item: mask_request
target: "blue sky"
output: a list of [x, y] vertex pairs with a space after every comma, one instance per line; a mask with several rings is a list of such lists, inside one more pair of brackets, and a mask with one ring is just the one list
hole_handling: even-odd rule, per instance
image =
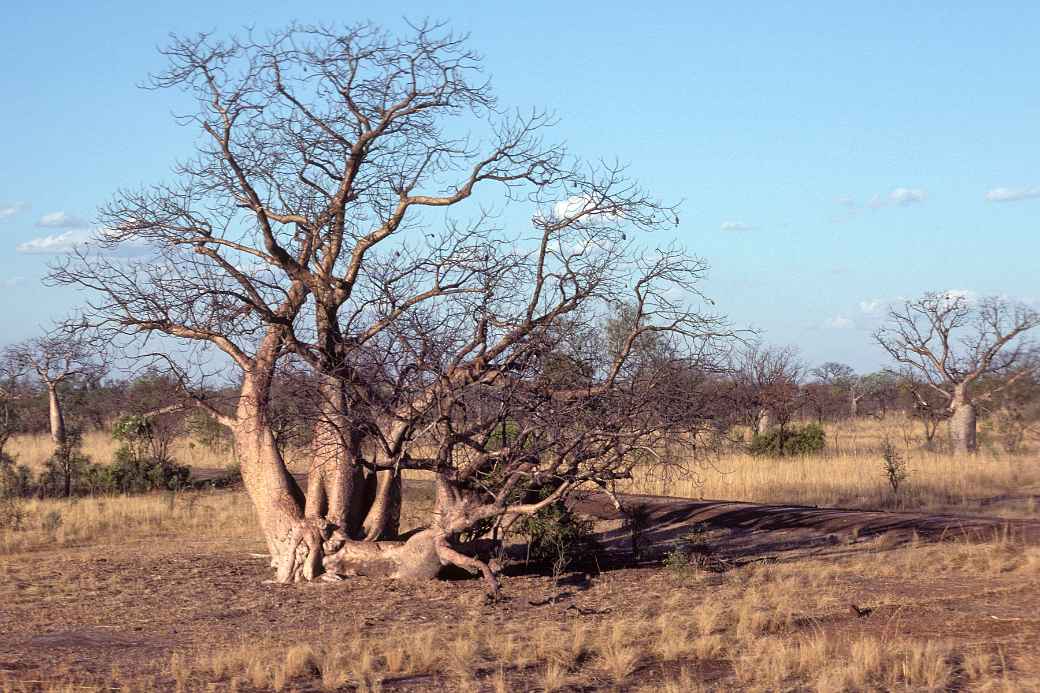
[[842, 360], [866, 371], [885, 363], [870, 338], [879, 306], [897, 298], [948, 288], [1040, 300], [1036, 271], [1040, 264], [1040, 94], [1035, 69], [1040, 63], [1040, 4], [1030, 2], [832, 3], [570, 2], [479, 3], [357, 2], [186, 2], [13, 3], [7, 6], [0, 62], [2, 157], [0, 165], [0, 326], [7, 342], [31, 336], [48, 320], [73, 310], [79, 298], [65, 290], [40, 285], [49, 260], [44, 240], [88, 224], [97, 206], [119, 188], [165, 179], [172, 161], [190, 153], [194, 137], [169, 116], [184, 105], [177, 94], [146, 92], [135, 86], [164, 65], [156, 50], [170, 33], [233, 32], [248, 24], [270, 29], [289, 22], [373, 20], [393, 29], [406, 17], [437, 16], [472, 34], [472, 45], [483, 54], [502, 104], [549, 107], [561, 118], [557, 134], [582, 156], [621, 159], [645, 186], [667, 200], [684, 200], [676, 237], [713, 267], [705, 289], [736, 324], [757, 326], [769, 342], [798, 345], [806, 361]]

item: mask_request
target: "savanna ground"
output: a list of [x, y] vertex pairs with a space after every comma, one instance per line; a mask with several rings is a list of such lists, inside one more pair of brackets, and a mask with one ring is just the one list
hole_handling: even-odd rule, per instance
[[[638, 477], [625, 490], [635, 493], [910, 512], [918, 514], [823, 514], [813, 527], [784, 520], [809, 510], [660, 501], [651, 519], [671, 518], [667, 538], [645, 528], [646, 544], [622, 566], [572, 573], [559, 581], [518, 564], [503, 578], [504, 602], [486, 605], [479, 581], [458, 578], [423, 584], [393, 583], [368, 578], [285, 586], [264, 583], [271, 575], [248, 499], [236, 489], [57, 501], [30, 501], [7, 513], [0, 535], [0, 690], [604, 690], [1040, 690], [1040, 557], [1037, 499], [1040, 494], [1040, 462], [1032, 451], [1009, 456], [992, 446], [970, 460], [922, 451], [912, 423], [892, 417], [829, 428], [827, 453], [813, 458], [776, 460], [729, 455], [718, 458], [692, 478]], [[880, 441], [895, 441], [910, 474], [896, 495], [882, 473]], [[423, 479], [410, 479], [402, 524], [405, 529], [419, 522], [432, 500]], [[184, 441], [177, 455], [200, 469], [220, 469], [229, 458]], [[20, 439], [9, 448], [21, 463], [36, 464], [49, 453], [45, 440]], [[598, 527], [621, 546], [638, 543], [631, 527], [606, 519]], [[103, 434], [86, 438], [86, 454], [107, 461]], [[972, 520], [973, 532], [962, 531], [968, 517], [1012, 518], [1012, 525]], [[947, 530], [916, 535], [915, 527]]]

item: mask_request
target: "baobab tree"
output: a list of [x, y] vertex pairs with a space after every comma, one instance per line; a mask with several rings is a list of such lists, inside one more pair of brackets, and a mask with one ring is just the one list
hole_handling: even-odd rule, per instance
[[[483, 416], [459, 429], [475, 411], [495, 411], [494, 422], [524, 420], [539, 395], [537, 358], [551, 351], [551, 339], [580, 316], [584, 325], [625, 300], [640, 306], [628, 329], [633, 340], [657, 331], [691, 347], [672, 358], [692, 358], [725, 332], [716, 318], [704, 318], [664, 298], [666, 289], [685, 289], [692, 299], [704, 265], [674, 248], [644, 255], [633, 243], [634, 234], [673, 225], [676, 213], [628, 180], [620, 166], [587, 165], [541, 139], [553, 120], [540, 112], [510, 116], [499, 111], [477, 56], [440, 25], [420, 24], [399, 38], [366, 24], [343, 29], [293, 26], [264, 37], [217, 41], [205, 35], [175, 41], [164, 51], [171, 63], [153, 86], [184, 89], [196, 99], [197, 111], [182, 121], [199, 129], [203, 143], [196, 157], [176, 167], [177, 182], [119, 193], [101, 212], [104, 234], [53, 269], [51, 280], [88, 289], [87, 323], [142, 358], [166, 358], [179, 369], [187, 394], [233, 431], [247, 491], [255, 505], [279, 581], [367, 571], [406, 577], [430, 576], [445, 562], [481, 571], [494, 587], [489, 565], [461, 552], [460, 534], [497, 518], [537, 510], [542, 505], [516, 500], [528, 486], [558, 481], [549, 503], [584, 483], [608, 483], [630, 465], [636, 440], [649, 450], [669, 419], [660, 416], [618, 431], [619, 416], [637, 405], [613, 405], [612, 435], [585, 446], [543, 443], [544, 454], [560, 461], [543, 473], [537, 446], [491, 448]], [[270, 392], [279, 367], [289, 356], [309, 366], [316, 384], [313, 461], [306, 494], [289, 474], [272, 429]], [[221, 351], [241, 372], [241, 391], [230, 412], [191, 387], [188, 368], [147, 339], [155, 334]], [[401, 468], [431, 469], [438, 474], [438, 503], [429, 528], [403, 543], [377, 540], [393, 532], [394, 500]], [[551, 399], [597, 411], [629, 386], [627, 347], [582, 393], [550, 392]], [[527, 207], [508, 234], [487, 206], [492, 199], [508, 208]], [[358, 492], [365, 474], [375, 480], [372, 494]], [[445, 214], [455, 208], [469, 211], [464, 221]], [[648, 408], [649, 393], [627, 400]], [[478, 461], [462, 464], [462, 448]], [[431, 459], [417, 451], [439, 450]]]
[[[907, 301], [889, 311], [887, 324], [875, 332], [875, 339], [897, 363], [919, 376], [927, 386], [943, 398], [950, 416], [950, 429], [954, 451], [968, 454], [976, 450], [976, 403], [987, 399], [1032, 372], [1034, 361], [1029, 358], [1034, 346], [1022, 337], [1026, 332], [1040, 324], [1040, 313], [1026, 305], [998, 297], [987, 297], [973, 301], [961, 294], [943, 293], [928, 293], [919, 299]], [[986, 381], [984, 376], [999, 376], [999, 380]]]
[[741, 345], [729, 362], [733, 380], [730, 396], [734, 405], [754, 433], [763, 434], [775, 425], [786, 426], [800, 407], [800, 392], [799, 385], [804, 369], [795, 349], [788, 347], [775, 347], [756, 342]]
[[846, 397], [849, 407], [848, 411], [851, 418], [857, 418], [859, 410], [859, 403], [869, 392], [863, 377], [857, 374], [851, 366], [836, 362], [827, 362], [809, 372], [818, 382], [829, 386], [839, 391]]
[[106, 369], [105, 352], [100, 349], [81, 332], [71, 327], [60, 327], [45, 335], [10, 346], [5, 349], [4, 357], [13, 378], [29, 376], [37, 378], [48, 394], [50, 435], [55, 447], [54, 455], [63, 475], [64, 495], [70, 496], [72, 491], [72, 463], [73, 451], [68, 448], [70, 443], [62, 399], [61, 388], [67, 382], [75, 379], [88, 380], [100, 378]]

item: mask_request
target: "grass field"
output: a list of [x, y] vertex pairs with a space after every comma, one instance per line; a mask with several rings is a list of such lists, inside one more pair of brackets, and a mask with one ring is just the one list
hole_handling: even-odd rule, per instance
[[[913, 510], [981, 511], [1008, 517], [1035, 517], [1040, 491], [1040, 461], [1035, 444], [1011, 455], [983, 439], [980, 453], [966, 459], [924, 449], [920, 425], [897, 414], [880, 421], [872, 418], [826, 425], [827, 445], [822, 455], [777, 459], [754, 457], [732, 449], [690, 464], [688, 473], [641, 470], [633, 479], [621, 484], [622, 490], [633, 493], [770, 503]], [[233, 451], [219, 452], [185, 439], [177, 439], [172, 449], [177, 462], [201, 469], [221, 469], [235, 463]], [[20, 463], [38, 471], [54, 447], [47, 436], [15, 436], [6, 449]], [[897, 494], [892, 491], [883, 469], [882, 445], [888, 440], [906, 462], [907, 478]], [[84, 435], [82, 452], [95, 462], [110, 462], [118, 444], [105, 432], [92, 431]], [[301, 451], [289, 451], [290, 464], [297, 472], [306, 470], [306, 454]], [[423, 473], [405, 472], [412, 477], [426, 477]]]
[[[271, 569], [252, 554], [264, 552], [247, 499], [239, 490], [221, 490], [30, 504], [32, 513], [61, 513], [58, 527], [22, 529], [20, 545], [5, 534], [0, 580], [0, 691], [336, 691], [589, 691], [811, 690], [1028, 691], [1040, 688], [1040, 548], [1008, 542], [890, 545], [881, 537], [818, 556], [773, 563], [753, 563], [718, 574], [682, 566], [615, 569], [567, 587], [524, 570], [504, 579], [505, 603], [484, 605], [476, 580], [389, 584], [373, 578], [290, 586], [264, 585]], [[420, 519], [430, 500], [423, 497], [406, 507], [405, 525]]]
[[[610, 570], [578, 582], [562, 584], [519, 567], [503, 580], [506, 602], [487, 606], [477, 582], [468, 580], [391, 584], [372, 578], [290, 586], [264, 585], [270, 574], [250, 502], [239, 489], [64, 500], [31, 500], [0, 505], [0, 691], [333, 691], [708, 691], [1040, 691], [1040, 548], [999, 536], [992, 541], [894, 544], [884, 536], [836, 542], [831, 548], [733, 567], [710, 573], [680, 562]], [[777, 460], [725, 454], [688, 476], [665, 479], [643, 473], [625, 487], [634, 492], [748, 501], [952, 511], [1036, 518], [1040, 465], [1032, 451], [1012, 456], [989, 448], [967, 460], [926, 452], [914, 437], [900, 437], [907, 422], [870, 420], [828, 429], [829, 448], [820, 456]], [[908, 461], [909, 476], [897, 496], [883, 477], [880, 447], [887, 437]], [[200, 468], [220, 468], [234, 460], [179, 441], [177, 459]], [[20, 462], [38, 466], [50, 451], [46, 439], [20, 438], [8, 447]], [[421, 524], [432, 502], [428, 493], [409, 493], [403, 513], [403, 529]], [[89, 434], [83, 448], [95, 461], [107, 461], [114, 447], [102, 434]]]

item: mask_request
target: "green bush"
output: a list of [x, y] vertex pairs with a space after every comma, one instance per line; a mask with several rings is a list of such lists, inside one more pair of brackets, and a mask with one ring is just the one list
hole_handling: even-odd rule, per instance
[[81, 487], [85, 476], [90, 467], [90, 459], [80, 453], [81, 435], [78, 429], [69, 428], [66, 433], [66, 439], [45, 462], [37, 483], [36, 493], [41, 496], [60, 497], [75, 495], [84, 491]]
[[[560, 500], [543, 508], [534, 514], [523, 518], [517, 523], [516, 531], [526, 538], [528, 546], [528, 560], [550, 567], [555, 578], [566, 570], [589, 559], [594, 551], [591, 540], [592, 522], [578, 517]], [[547, 491], [541, 497], [547, 495]]]
[[113, 426], [113, 437], [122, 443], [115, 452], [112, 464], [94, 467], [90, 471], [90, 481], [95, 492], [108, 493], [137, 493], [159, 490], [178, 490], [189, 485], [190, 469], [176, 463], [167, 455], [151, 419], [140, 415], [128, 415], [119, 419]]
[[191, 438], [210, 450], [221, 453], [231, 450], [232, 442], [230, 431], [205, 411], [195, 410], [185, 420], [185, 426]]
[[32, 495], [34, 488], [34, 483], [31, 470], [26, 465], [16, 464], [13, 459], [4, 453], [0, 453], [0, 498], [18, 498]]
[[825, 446], [825, 432], [820, 425], [813, 423], [800, 428], [796, 427], [782, 429], [777, 428], [761, 434], [754, 434], [749, 447], [750, 454], [758, 456], [774, 456], [807, 455], [821, 452]]
[[188, 485], [191, 470], [170, 460], [136, 456], [131, 446], [123, 445], [116, 450], [112, 464], [106, 465], [93, 465], [86, 471], [85, 483], [93, 493], [139, 493], [157, 490], [178, 490]]

